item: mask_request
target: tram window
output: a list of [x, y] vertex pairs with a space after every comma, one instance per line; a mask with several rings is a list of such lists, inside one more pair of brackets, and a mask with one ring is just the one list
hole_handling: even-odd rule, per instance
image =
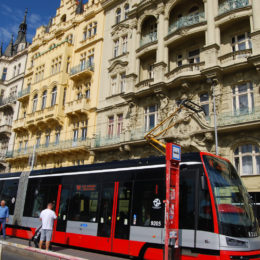
[[6, 204], [9, 208], [9, 214], [12, 215], [14, 214], [14, 210], [16, 198], [18, 186], [18, 181], [3, 181], [5, 182], [1, 182], [0, 190], [0, 200], [5, 200], [6, 202]]
[[[46, 208], [48, 203], [51, 202], [55, 202], [57, 198], [58, 185], [46, 185], [40, 184], [38, 185], [29, 185], [28, 187], [25, 206], [24, 211], [24, 216], [37, 218], [39, 217], [42, 210]], [[54, 210], [55, 209], [55, 205], [54, 206]]]
[[69, 215], [68, 219], [74, 221], [96, 222], [97, 222], [97, 211], [98, 203], [99, 189], [98, 185], [94, 184], [83, 185], [79, 184], [74, 186], [74, 190], [73, 190], [70, 202], [69, 211]]
[[133, 211], [132, 214], [132, 225], [136, 226], [159, 227], [164, 227], [164, 206], [163, 201], [164, 195], [164, 186], [163, 181], [159, 181], [140, 182], [135, 182], [134, 187]]
[[[202, 189], [202, 186], [200, 181], [199, 194], [199, 209], [198, 226], [198, 230], [200, 230], [212, 232], [214, 231], [213, 219], [211, 203], [209, 191], [208, 189]], [[205, 179], [204, 183], [207, 185]]]
[[179, 195], [180, 205], [179, 209], [180, 229], [194, 229], [195, 227], [195, 176], [194, 171], [188, 170], [188, 168], [184, 168], [186, 169], [181, 169], [180, 180], [180, 191]]

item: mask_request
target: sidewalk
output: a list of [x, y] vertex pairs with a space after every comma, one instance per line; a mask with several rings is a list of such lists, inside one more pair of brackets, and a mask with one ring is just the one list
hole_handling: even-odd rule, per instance
[[[3, 250], [7, 250], [9, 251], [23, 253], [29, 259], [55, 259], [78, 260], [118, 260], [127, 259], [121, 257], [113, 256], [102, 253], [91, 252], [81, 249], [69, 248], [57, 245], [52, 245], [52, 251], [41, 250], [33, 247], [28, 247], [28, 240], [21, 239], [9, 237], [4, 241], [0, 240], [0, 245], [2, 245]], [[0, 260], [3, 260], [0, 256]]]

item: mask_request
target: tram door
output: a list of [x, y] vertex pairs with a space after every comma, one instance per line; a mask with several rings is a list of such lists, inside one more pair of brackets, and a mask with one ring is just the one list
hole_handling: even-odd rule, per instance
[[113, 213], [116, 206], [116, 202], [115, 197], [117, 190], [118, 184], [116, 183], [106, 183], [102, 185], [100, 204], [100, 211], [98, 223], [98, 248], [105, 251], [111, 251], [112, 242], [113, 228], [112, 230], [113, 224], [112, 220], [113, 216]]
[[112, 245], [112, 251], [117, 253], [128, 254], [129, 252], [129, 245], [130, 223], [130, 213], [131, 207], [132, 187], [132, 183], [126, 182], [120, 182], [118, 186], [117, 203], [117, 208], [115, 211], [115, 226], [114, 237]]
[[57, 205], [59, 208], [57, 215], [57, 218], [56, 229], [54, 229], [53, 240], [54, 242], [59, 243], [66, 244], [67, 242], [66, 236], [67, 218], [69, 216], [67, 216], [69, 204], [70, 194], [70, 186], [68, 185], [63, 185], [61, 190], [58, 194], [58, 197], [57, 202], [59, 202], [59, 205]]

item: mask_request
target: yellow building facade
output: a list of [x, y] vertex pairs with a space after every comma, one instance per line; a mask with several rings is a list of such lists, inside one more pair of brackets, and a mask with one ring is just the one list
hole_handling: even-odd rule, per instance
[[29, 50], [23, 88], [18, 95], [20, 106], [17, 120], [14, 121], [13, 130], [16, 134], [13, 151], [8, 154], [8, 160], [11, 166], [11, 172], [30, 170], [32, 164], [32, 156], [35, 150], [36, 159], [34, 165], [34, 169], [40, 169], [84, 164], [93, 162], [93, 157], [89, 151], [91, 140], [95, 132], [97, 99], [100, 76], [100, 66], [102, 54], [104, 15], [100, 1], [89, 1], [85, 4], [72, 0], [61, 0], [60, 6], [57, 10], [55, 17], [50, 20], [48, 26], [41, 26], [37, 31]]

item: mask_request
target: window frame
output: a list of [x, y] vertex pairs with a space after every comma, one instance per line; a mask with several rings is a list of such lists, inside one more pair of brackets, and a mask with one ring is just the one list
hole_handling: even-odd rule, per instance
[[[260, 150], [258, 145], [254, 143], [245, 143], [238, 146], [234, 149], [233, 156], [233, 161], [236, 168], [240, 176], [246, 176], [255, 175], [259, 175], [260, 173]], [[252, 162], [251, 169], [252, 167], [252, 173], [247, 173], [243, 172], [243, 157], [249, 157], [250, 155]], [[243, 147], [247, 147], [245, 146], [252, 146], [252, 152], [243, 152]], [[259, 166], [257, 162], [257, 161], [257, 157], [259, 157]]]

